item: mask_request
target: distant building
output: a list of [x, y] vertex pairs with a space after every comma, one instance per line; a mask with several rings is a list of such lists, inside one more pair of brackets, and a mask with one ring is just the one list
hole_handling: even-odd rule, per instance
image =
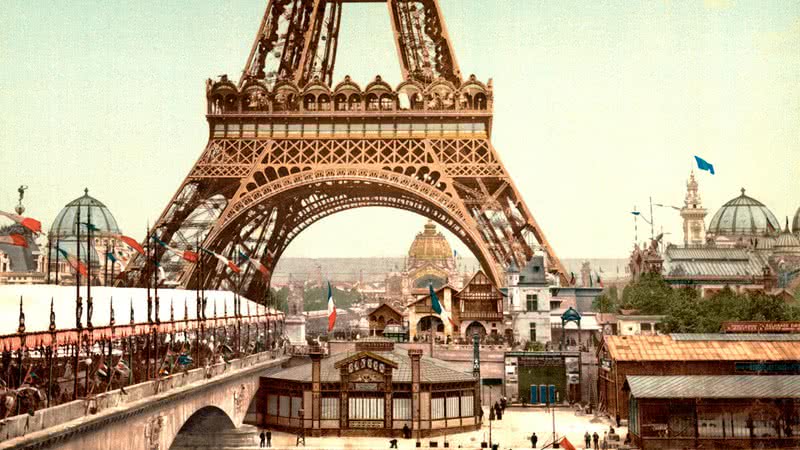
[[675, 287], [691, 286], [699, 290], [703, 297], [712, 295], [727, 286], [740, 293], [755, 292], [784, 296], [795, 292], [800, 283], [800, 209], [795, 213], [790, 230], [788, 216], [783, 230], [775, 215], [761, 202], [749, 196], [741, 189], [740, 195], [727, 202], [715, 213], [706, 227], [705, 222], [706, 211], [703, 207], [697, 181], [692, 173], [688, 181], [684, 205], [679, 211], [683, 221], [683, 246], [669, 245], [664, 248], [658, 236], [647, 246], [636, 245], [630, 257], [629, 268], [634, 281], [640, 273], [655, 272], [662, 274], [667, 283]]
[[[41, 284], [46, 282], [46, 256], [40, 247], [35, 235], [28, 229], [19, 224], [13, 224], [0, 227], [0, 236], [8, 236], [13, 234], [22, 235], [26, 242], [26, 246], [22, 246], [0, 243], [0, 285], [18, 284]], [[22, 215], [26, 210], [22, 202], [26, 187], [22, 186], [19, 190], [20, 196], [19, 202], [15, 209], [16, 215]]]
[[545, 344], [551, 341], [551, 322], [550, 318], [551, 304], [550, 286], [552, 281], [548, 279], [543, 255], [534, 256], [520, 271], [513, 262], [507, 271], [507, 311], [511, 318], [512, 327], [515, 341], [522, 343], [535, 342]]

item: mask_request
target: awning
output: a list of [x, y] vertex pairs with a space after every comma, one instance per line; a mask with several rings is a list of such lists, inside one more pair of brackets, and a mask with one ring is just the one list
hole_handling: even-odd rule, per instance
[[707, 399], [720, 398], [791, 398], [800, 399], [800, 375], [733, 375], [711, 376], [688, 375], [680, 376], [635, 376], [631, 375], [626, 378], [624, 389], [629, 389], [634, 398], [659, 398], [663, 399], [688, 398], [703, 398]]

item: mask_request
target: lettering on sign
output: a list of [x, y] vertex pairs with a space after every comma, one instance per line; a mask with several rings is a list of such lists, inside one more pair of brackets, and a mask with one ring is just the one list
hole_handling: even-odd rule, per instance
[[723, 326], [725, 333], [800, 333], [800, 322], [725, 322]]
[[564, 361], [560, 358], [537, 357], [535, 356], [527, 356], [523, 357], [518, 357], [518, 365], [522, 367], [542, 367], [544, 366], [551, 367], [564, 366]]
[[384, 373], [386, 369], [385, 364], [379, 361], [366, 357], [364, 357], [359, 359], [352, 362], [348, 363], [348, 373], [352, 373], [361, 369], [367, 368], [375, 371], [380, 373]]
[[353, 383], [353, 390], [356, 391], [378, 391], [379, 384], [377, 383]]

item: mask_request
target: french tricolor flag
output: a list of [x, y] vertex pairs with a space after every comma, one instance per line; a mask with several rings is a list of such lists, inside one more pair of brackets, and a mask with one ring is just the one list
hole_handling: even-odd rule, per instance
[[328, 332], [332, 331], [335, 325], [337, 313], [332, 293], [330, 282], [328, 282]]

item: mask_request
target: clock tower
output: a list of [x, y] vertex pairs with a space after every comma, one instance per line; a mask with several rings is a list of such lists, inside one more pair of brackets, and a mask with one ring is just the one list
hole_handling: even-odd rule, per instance
[[683, 224], [684, 246], [697, 246], [705, 244], [706, 234], [706, 229], [704, 219], [707, 214], [707, 210], [703, 208], [701, 198], [698, 192], [698, 184], [692, 171], [687, 182], [687, 191], [683, 208], [680, 210], [680, 214], [683, 219]]

